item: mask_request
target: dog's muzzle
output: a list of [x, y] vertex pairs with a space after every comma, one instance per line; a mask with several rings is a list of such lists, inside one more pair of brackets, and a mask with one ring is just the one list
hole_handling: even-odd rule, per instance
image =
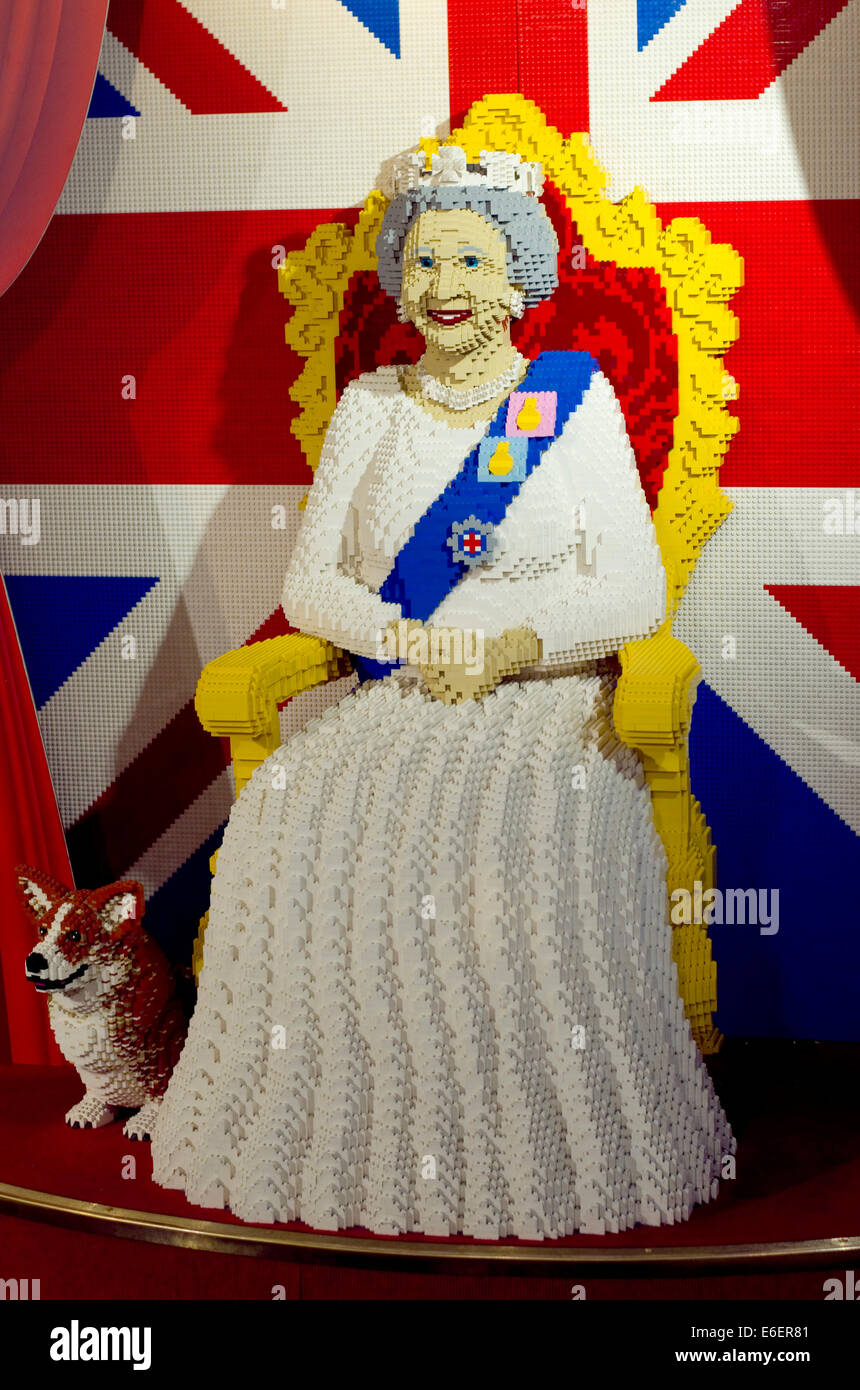
[[40, 953], [34, 951], [25, 960], [25, 971], [27, 979], [40, 991], [63, 989], [71, 982], [82, 976], [88, 967], [88, 962], [84, 962], [80, 967], [67, 977], [61, 980], [49, 980], [42, 978], [42, 974], [49, 969], [48, 963]]

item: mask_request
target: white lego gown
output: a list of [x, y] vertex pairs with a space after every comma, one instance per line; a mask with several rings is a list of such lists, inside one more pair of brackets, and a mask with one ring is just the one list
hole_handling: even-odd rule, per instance
[[[498, 633], [525, 624], [543, 639], [542, 661], [483, 699], [450, 706], [431, 698], [411, 668], [359, 686], [260, 766], [233, 808], [215, 875], [198, 1002], [186, 1044], [167, 1091], [152, 1144], [155, 1180], [204, 1207], [228, 1207], [243, 1220], [491, 1237], [552, 1237], [680, 1220], [716, 1193], [722, 1157], [736, 1145], [682, 1011], [667, 919], [664, 858], [638, 757], [618, 741], [611, 723], [613, 680], [597, 659], [654, 630], [665, 609], [665, 576], [617, 400], [599, 372], [498, 526], [492, 560], [461, 578], [427, 623]], [[400, 610], [376, 593], [416, 520], [455, 474], [488, 426], [460, 429], [436, 420], [401, 390], [395, 368], [381, 368], [348, 386], [333, 417], [284, 589], [284, 608], [293, 625], [365, 657], [377, 657], [377, 634]]]

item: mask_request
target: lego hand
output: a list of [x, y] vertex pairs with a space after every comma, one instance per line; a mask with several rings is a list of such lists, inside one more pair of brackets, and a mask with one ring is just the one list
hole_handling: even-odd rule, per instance
[[456, 704], [468, 699], [480, 699], [491, 692], [503, 678], [540, 659], [542, 646], [535, 632], [527, 628], [506, 629], [499, 637], [485, 637], [483, 643], [483, 658], [482, 669], [476, 670], [476, 664], [463, 662], [420, 665], [422, 679], [432, 695], [447, 704]]
[[427, 639], [427, 632], [421, 619], [393, 619], [387, 624], [378, 647], [378, 659], [403, 664], [417, 665], [422, 654], [428, 650]]

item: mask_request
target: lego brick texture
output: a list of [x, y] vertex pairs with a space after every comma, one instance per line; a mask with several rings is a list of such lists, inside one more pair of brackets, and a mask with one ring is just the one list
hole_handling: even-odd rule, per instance
[[154, 1181], [183, 1190], [194, 1205], [224, 1207], [248, 1221], [302, 1221], [319, 1230], [363, 1226], [377, 1233], [541, 1238], [675, 1222], [718, 1194], [723, 1161], [736, 1145], [682, 1011], [665, 925], [665, 860], [638, 758], [613, 735], [610, 677], [544, 679], [502, 684], [484, 701], [445, 706], [406, 673], [361, 687], [260, 766], [233, 809], [215, 875], [197, 1009], [153, 1136]]
[[178, 980], [154, 939], [141, 926], [143, 894], [139, 883], [123, 881], [88, 892], [71, 890], [41, 870], [19, 865], [16, 884], [36, 943], [24, 962], [28, 982], [47, 1002], [51, 1028], [64, 1057], [76, 1068], [86, 1093], [66, 1112], [66, 1122], [71, 1128], [94, 1129], [110, 1124], [125, 1107], [137, 1111], [122, 1128], [129, 1139], [147, 1139], [156, 1119], [161, 1099], [185, 1037], [186, 1017], [178, 997]]
[[[182, 8], [187, 43], [145, 34], [114, 6], [99, 69], [125, 114], [95, 103], [56, 216], [26, 269], [0, 303], [0, 498], [30, 506], [3, 510], [0, 558], [23, 643], [31, 642], [31, 684], [77, 881], [88, 886], [131, 876], [147, 890], [147, 923], [172, 957], [186, 960], [209, 890], [208, 858], [222, 836], [234, 795], [226, 748], [201, 730], [191, 702], [202, 665], [228, 649], [287, 629], [279, 606], [311, 473], [294, 425], [302, 408], [289, 394], [303, 361], [284, 337], [285, 306], [274, 270], [320, 226], [352, 228], [384, 162], [424, 137], [444, 135], [485, 92], [523, 92], [565, 134], [587, 129], [614, 201], [641, 185], [663, 219], [696, 218], [744, 259], [744, 282], [731, 303], [741, 330], [725, 361], [739, 391], [730, 408], [741, 422], [720, 477], [734, 509], [704, 546], [674, 627], [704, 667], [691, 732], [692, 785], [713, 830], [722, 885], [780, 893], [780, 930], [771, 936], [728, 924], [711, 930], [719, 971], [719, 1023], [725, 1033], [845, 1039], [859, 1036], [854, 985], [860, 957], [850, 904], [860, 864], [859, 715], [848, 596], [859, 594], [860, 482], [856, 464], [858, 328], [856, 89], [859, 0], [810, 6], [654, 4], [500, 4], [493, 26], [461, 0], [406, 0], [380, 7], [302, 0], [278, 8], [193, 0], [182, 7], [152, 6], [153, 25]], [[656, 503], [671, 441], [662, 422], [677, 390], [672, 338], [650, 273], [574, 257], [579, 237], [551, 185], [545, 193], [568, 271], [558, 292], [515, 324], [514, 343], [529, 356], [559, 348], [592, 352], [621, 406], [647, 501]], [[342, 315], [329, 386], [346, 410], [364, 374], [415, 359], [421, 344], [364, 270]], [[297, 732], [356, 685], [353, 677], [301, 693], [283, 712], [282, 733]], [[430, 441], [380, 413], [414, 462], [417, 489]], [[743, 88], [719, 54], [728, 39], [747, 52]], [[46, 647], [37, 636], [61, 615], [67, 631]], [[570, 652], [571, 623], [545, 637]], [[522, 576], [522, 590], [552, 582], [548, 573]], [[647, 574], [635, 599], [647, 607]]]

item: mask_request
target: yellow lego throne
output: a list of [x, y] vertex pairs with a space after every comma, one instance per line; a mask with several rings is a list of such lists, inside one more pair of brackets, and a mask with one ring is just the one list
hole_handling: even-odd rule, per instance
[[[639, 752], [652, 797], [656, 825], [668, 857], [668, 890], [714, 885], [715, 857], [709, 830], [689, 784], [688, 734], [700, 669], [692, 652], [672, 634], [672, 621], [701, 548], [731, 508], [718, 486], [718, 469], [737, 425], [726, 404], [738, 391], [723, 365], [723, 354], [737, 336], [737, 320], [725, 303], [742, 284], [742, 262], [731, 246], [713, 245], [706, 228], [696, 219], [675, 219], [664, 228], [643, 192], [638, 187], [617, 205], [603, 197], [605, 179], [583, 134], [563, 139], [531, 101], [510, 95], [487, 97], [473, 106], [461, 127], [443, 143], [460, 144], [474, 160], [482, 149], [516, 149], [527, 159], [541, 161], [548, 181], [558, 190], [591, 258], [618, 268], [643, 268], [656, 274], [664, 292], [678, 349], [678, 408], [671, 447], [653, 517], [667, 575], [669, 599], [665, 621], [655, 635], [622, 648], [613, 717], [619, 738]], [[301, 409], [293, 428], [314, 468], [336, 399], [335, 343], [347, 289], [356, 273], [375, 271], [374, 245], [388, 200], [376, 190], [367, 198], [354, 231], [340, 224], [324, 224], [279, 268], [279, 286], [295, 310], [286, 327], [287, 342], [307, 362], [290, 393]], [[278, 708], [299, 692], [351, 671], [349, 658], [323, 639], [290, 633], [258, 642], [209, 662], [201, 675], [195, 701], [199, 718], [210, 734], [230, 737], [237, 795], [258, 765], [281, 744]], [[716, 1005], [716, 968], [705, 926], [694, 924], [671, 927], [680, 990], [695, 1039], [704, 1053], [716, 1052], [722, 1040], [711, 1019]], [[440, 141], [422, 140], [427, 159]], [[194, 954], [199, 968], [204, 917]]]

